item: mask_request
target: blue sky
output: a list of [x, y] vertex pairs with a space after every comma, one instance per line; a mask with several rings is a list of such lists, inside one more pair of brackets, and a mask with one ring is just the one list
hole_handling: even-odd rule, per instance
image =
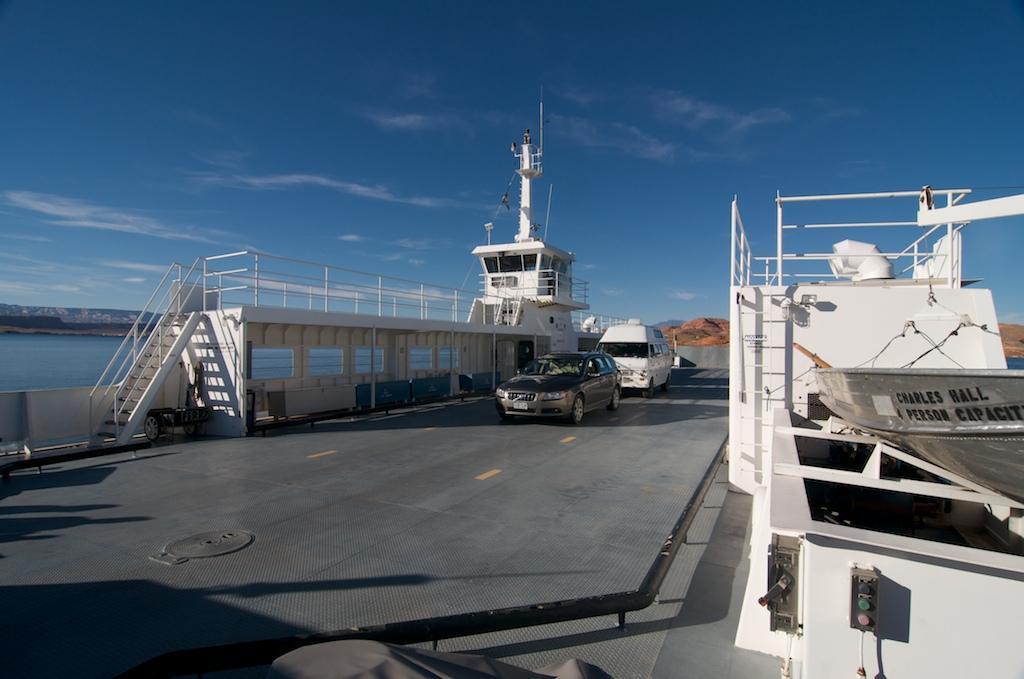
[[[459, 287], [473, 263], [468, 250], [478, 243], [515, 166], [507, 148], [526, 126], [534, 128], [541, 85], [548, 114], [544, 184], [555, 184], [549, 241], [578, 254], [577, 276], [589, 279], [594, 310], [655, 320], [726, 314], [729, 199], [738, 193], [755, 250], [773, 250], [774, 194], [913, 189], [922, 186], [1014, 187], [1024, 185], [1024, 11], [1020, 2], [943, 3], [564, 3], [273, 3], [97, 2], [7, 2], [0, 10], [0, 301], [25, 304], [135, 308], [143, 303], [168, 262], [246, 248]], [[1016, 275], [1024, 245], [1024, 219], [971, 225], [966, 242], [966, 275], [986, 279], [1003, 320], [1024, 322], [1024, 303]], [[913, 202], [876, 211], [882, 218], [913, 219]], [[502, 214], [495, 235], [509, 240], [516, 226]], [[833, 206], [832, 220], [853, 217], [846, 206]], [[979, 190], [980, 199], [1024, 190]]]

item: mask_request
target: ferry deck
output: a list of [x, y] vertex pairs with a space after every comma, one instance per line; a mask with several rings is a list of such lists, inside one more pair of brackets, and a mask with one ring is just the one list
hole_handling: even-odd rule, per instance
[[[164, 439], [153, 449], [16, 472], [0, 489], [0, 569], [5, 677], [112, 676], [168, 651], [581, 597], [635, 588], [722, 446], [728, 427], [728, 378], [725, 370], [676, 369], [670, 389], [653, 399], [625, 398], [618, 412], [595, 411], [579, 427], [546, 421], [499, 423], [490, 397], [473, 397], [275, 430], [263, 437], [210, 439], [187, 443]], [[653, 607], [627, 615], [624, 630], [610, 616], [440, 641], [438, 649], [482, 654], [529, 669], [574, 657], [596, 664], [615, 677], [753, 677], [774, 674], [778, 659], [732, 646], [747, 568], [750, 496], [730, 490], [724, 465], [707, 493]], [[245, 531], [255, 536], [250, 545], [233, 553], [174, 564], [159, 556], [169, 543], [210, 531]], [[254, 667], [213, 676], [264, 676], [267, 667]]]

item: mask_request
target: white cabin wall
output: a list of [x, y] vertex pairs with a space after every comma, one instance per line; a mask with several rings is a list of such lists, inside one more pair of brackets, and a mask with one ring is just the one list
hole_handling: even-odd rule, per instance
[[[868, 678], [883, 675], [890, 677], [976, 677], [981, 666], [985, 677], [1020, 677], [1024, 666], [1020, 653], [1012, 653], [1024, 600], [1024, 582], [1020, 577], [983, 566], [898, 552], [809, 533], [803, 545], [803, 581], [804, 676], [809, 678], [853, 676], [859, 662], [860, 643], [865, 645], [864, 664]], [[852, 564], [877, 569], [882, 578], [879, 595], [880, 644], [873, 633], [864, 634], [849, 627], [850, 595], [850, 569]]]
[[[792, 348], [795, 341], [837, 368], [869, 365], [872, 358], [911, 321], [936, 342], [941, 342], [965, 315], [975, 324], [988, 326], [988, 332], [976, 327], [963, 328], [943, 346], [943, 352], [966, 368], [1006, 368], [992, 297], [989, 289], [935, 289], [936, 304], [929, 304], [928, 288], [916, 286], [835, 285], [733, 287], [731, 300], [730, 481], [749, 494], [762, 480], [764, 442], [770, 437], [771, 425], [767, 418], [772, 408], [787, 407], [806, 417], [808, 394], [818, 392], [812, 361]], [[927, 351], [932, 344], [911, 330], [903, 337], [895, 340], [875, 362], [875, 367], [900, 367]], [[916, 363], [915, 367], [957, 367], [945, 356], [934, 350]], [[816, 297], [815, 305], [802, 306], [798, 303], [806, 294]], [[795, 302], [785, 311], [784, 300]]]

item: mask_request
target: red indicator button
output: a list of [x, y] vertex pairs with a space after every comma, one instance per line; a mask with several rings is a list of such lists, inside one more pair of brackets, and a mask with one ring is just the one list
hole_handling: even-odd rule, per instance
[[872, 624], [872, 620], [871, 620], [870, 616], [864, 613], [860, 613], [857, 617], [858, 623], [863, 626], [868, 626]]

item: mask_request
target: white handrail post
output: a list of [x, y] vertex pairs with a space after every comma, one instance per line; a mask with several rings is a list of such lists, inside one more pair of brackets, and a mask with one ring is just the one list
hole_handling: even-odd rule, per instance
[[730, 255], [730, 284], [735, 286], [736, 282], [736, 212], [737, 208], [735, 195], [731, 205], [731, 232]]
[[[947, 259], [947, 266], [948, 270], [947, 277], [948, 286], [953, 289], [955, 275], [953, 258], [954, 254], [953, 239], [954, 234], [953, 227], [953, 223], [947, 223], [946, 227], [947, 235], [947, 248], [948, 252]], [[947, 207], [953, 206], [953, 195], [950, 193], [946, 195], [946, 201]]]
[[182, 271], [182, 267], [180, 263], [177, 266], [177, 275], [178, 283], [176, 296], [177, 298], [177, 314], [181, 314], [181, 292], [183, 288]]
[[326, 313], [329, 309], [328, 267], [326, 265], [324, 268], [324, 310]]
[[254, 306], [259, 307], [259, 255], [255, 253], [254, 258]]
[[207, 310], [207, 296], [208, 291], [207, 287], [208, 273], [208, 261], [204, 256], [203, 263], [203, 308], [204, 314]]
[[378, 315], [380, 318], [383, 314], [382, 305], [382, 277], [378, 275]]
[[133, 335], [133, 345], [132, 349], [133, 361], [137, 362], [138, 358], [138, 350], [137, 346], [138, 342], [138, 323], [134, 324], [132, 329]]
[[358, 314], [359, 295], [359, 291], [355, 289], [354, 294], [355, 292], [354, 301], [354, 314]]
[[453, 305], [453, 315], [452, 319], [454, 323], [458, 318], [458, 311], [459, 297], [457, 288], [454, 292]]
[[777, 285], [784, 285], [783, 276], [783, 211], [781, 197], [777, 191], [777, 245], [776, 249], [777, 279]]
[[393, 317], [397, 317], [397, 296], [393, 296]]
[[218, 273], [218, 303], [217, 307], [220, 311], [222, 309], [223, 283], [223, 275]]
[[312, 294], [312, 290], [313, 290], [312, 286], [308, 286], [308, 310], [312, 310], [313, 305]]

